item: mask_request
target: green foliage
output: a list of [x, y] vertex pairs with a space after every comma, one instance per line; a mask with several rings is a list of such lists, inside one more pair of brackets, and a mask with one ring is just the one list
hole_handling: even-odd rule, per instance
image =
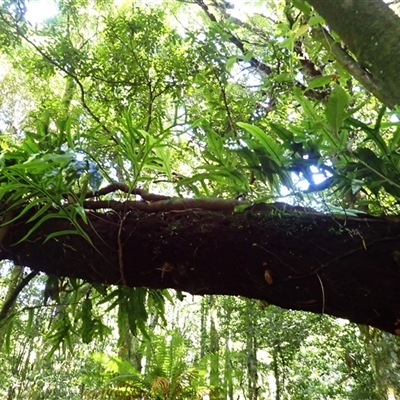
[[177, 331], [170, 331], [160, 335], [151, 334], [151, 339], [144, 342], [142, 351], [147, 354], [145, 371], [141, 373], [129, 363], [117, 357], [111, 357], [104, 354], [94, 354], [92, 358], [102, 366], [106, 380], [106, 388], [97, 390], [97, 394], [107, 392], [107, 398], [129, 398], [129, 396], [144, 396], [148, 399], [179, 399], [197, 398], [206, 392], [207, 386], [204, 379], [206, 371], [196, 366], [190, 366], [186, 360], [186, 348], [183, 336]]
[[[107, 1], [60, 3], [60, 14], [36, 28], [24, 20], [23, 3], [3, 2], [0, 7], [0, 43], [5, 72], [0, 74], [0, 197], [3, 228], [26, 217], [30, 226], [20, 241], [32, 239], [32, 234], [51, 218], [70, 221], [70, 230], [56, 231], [43, 240], [59, 240], [58, 236], [78, 234], [91, 242], [84, 229], [88, 221], [84, 202], [88, 192], [97, 192], [103, 184], [118, 181], [157, 192], [190, 197], [242, 197], [255, 202], [286, 197], [287, 202], [307, 204], [319, 210], [342, 211], [353, 216], [362, 211], [378, 215], [399, 212], [400, 135], [398, 110], [388, 110], [371, 97], [309, 32], [325, 23], [304, 1], [262, 3], [263, 10], [251, 14], [245, 23], [230, 15], [229, 3], [206, 3], [164, 2], [158, 7], [140, 3], [118, 6]], [[72, 279], [51, 276], [36, 278], [22, 293], [16, 305], [2, 321], [0, 340], [4, 345], [1, 392], [12, 398], [122, 398], [187, 399], [202, 395], [255, 398], [260, 386], [259, 398], [377, 399], [379, 385], [387, 376], [395, 388], [394, 375], [377, 373], [378, 349], [371, 349], [375, 338], [388, 355], [385, 339], [360, 336], [356, 327], [322, 317], [290, 313], [245, 299], [206, 299], [191, 309], [184, 294], [178, 293], [182, 304], [177, 325], [172, 326], [171, 293], [140, 288], [109, 288]], [[4, 278], [0, 286], [2, 295], [16, 288]], [[106, 337], [110, 347], [103, 351], [101, 341]], [[96, 347], [96, 356], [88, 356]]]
[[[79, 234], [90, 242], [90, 239], [80, 225], [80, 221], [88, 223], [83, 205], [86, 192], [90, 189], [96, 191], [104, 179], [97, 165], [91, 161], [80, 160], [79, 153], [65, 147], [66, 138], [71, 136], [71, 125], [66, 123], [56, 132], [50, 132], [50, 120], [46, 114], [45, 120], [37, 125], [36, 133], [26, 132], [24, 140], [16, 146], [2, 151], [0, 157], [0, 199], [2, 206], [3, 218], [10, 212], [7, 223], [12, 223], [24, 216], [29, 215], [28, 223], [33, 222], [32, 226], [20, 242], [26, 239], [47, 220], [55, 218], [68, 219], [75, 228], [67, 231], [54, 232], [45, 239], [46, 241], [60, 235]], [[69, 203], [69, 199], [73, 199], [73, 204]]]
[[[135, 110], [132, 109], [125, 111], [121, 123], [122, 128], [115, 136], [115, 140], [117, 144], [119, 166], [135, 187], [138, 182], [145, 181], [146, 171], [150, 171], [154, 173], [163, 173], [168, 179], [172, 179], [171, 163], [170, 159], [171, 153], [169, 146], [167, 144], [167, 140], [170, 134], [168, 129], [164, 131], [161, 122], [158, 130], [154, 132], [149, 132], [139, 128], [140, 123], [136, 127], [132, 115]], [[130, 164], [128, 168], [125, 167], [128, 160]]]
[[342, 87], [337, 84], [332, 91], [330, 95], [325, 109], [326, 117], [328, 124], [333, 131], [333, 135], [338, 135], [339, 132], [346, 114], [346, 108], [349, 102], [349, 97]]

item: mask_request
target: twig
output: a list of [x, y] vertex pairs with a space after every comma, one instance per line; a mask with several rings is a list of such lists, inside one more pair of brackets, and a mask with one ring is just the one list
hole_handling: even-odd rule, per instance
[[321, 312], [323, 316], [325, 309], [325, 293], [323, 284], [321, 279], [319, 275], [317, 273], [316, 275], [319, 281], [321, 287], [322, 297], [322, 312]]

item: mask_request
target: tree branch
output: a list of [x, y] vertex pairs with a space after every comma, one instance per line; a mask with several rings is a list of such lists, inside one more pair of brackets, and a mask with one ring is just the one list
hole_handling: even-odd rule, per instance
[[1, 324], [9, 315], [10, 310], [13, 306], [18, 296], [25, 286], [27, 286], [31, 280], [39, 274], [39, 271], [33, 271], [28, 274], [28, 275], [24, 277], [14, 290], [7, 300], [4, 302], [2, 307], [0, 311], [0, 326], [2, 325]]
[[378, 82], [376, 82], [371, 74], [360, 66], [358, 62], [345, 51], [329, 33], [326, 29], [321, 27], [319, 28], [313, 28], [312, 33], [313, 37], [321, 43], [335, 58], [338, 63], [356, 79], [363, 85], [365, 89], [374, 95], [385, 104], [393, 104], [393, 100], [392, 96], [382, 89]]
[[[251, 57], [249, 61], [248, 61], [253, 68], [259, 72], [265, 75], [269, 75], [272, 71], [270, 67], [264, 63], [261, 62], [254, 57]], [[241, 51], [244, 56], [248, 53], [242, 41], [230, 32], [226, 32], [229, 36], [229, 41], [237, 47]], [[196, 0], [195, 3], [199, 5], [208, 17], [212, 22], [218, 23], [217, 19], [210, 11], [207, 5], [201, 0]]]
[[286, 308], [329, 314], [372, 326], [400, 335], [400, 269], [398, 263], [400, 224], [379, 219], [335, 217], [323, 214], [280, 210], [272, 207], [264, 209], [255, 207], [241, 213], [215, 212], [194, 209], [157, 212], [144, 214], [136, 211], [127, 212], [125, 207], [120, 213], [87, 213], [89, 223], [80, 225], [91, 239], [91, 244], [79, 235], [58, 236], [43, 243], [51, 233], [71, 230], [70, 221], [53, 218], [46, 221], [25, 242], [16, 243], [32, 228], [32, 224], [22, 220], [11, 225], [0, 253], [0, 259], [12, 259], [35, 270], [58, 276], [75, 277], [94, 283], [140, 286], [152, 288], [172, 288], [195, 294], [214, 294], [237, 295], [258, 299]]

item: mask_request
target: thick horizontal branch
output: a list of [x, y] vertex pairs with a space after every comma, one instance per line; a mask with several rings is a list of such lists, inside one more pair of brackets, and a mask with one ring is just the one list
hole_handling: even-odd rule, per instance
[[243, 213], [230, 213], [194, 210], [147, 213], [137, 211], [102, 213], [88, 212], [89, 225], [82, 225], [92, 240], [92, 245], [79, 235], [58, 236], [43, 243], [48, 235], [57, 231], [73, 229], [67, 220], [50, 219], [23, 243], [15, 244], [32, 227], [23, 220], [11, 225], [3, 241], [0, 256], [36, 270], [60, 276], [77, 277], [91, 282], [183, 290], [193, 294], [214, 294], [239, 295], [263, 300], [285, 308], [330, 314], [363, 324], [368, 324], [400, 335], [400, 224], [378, 219], [340, 219], [324, 214], [251, 208]]

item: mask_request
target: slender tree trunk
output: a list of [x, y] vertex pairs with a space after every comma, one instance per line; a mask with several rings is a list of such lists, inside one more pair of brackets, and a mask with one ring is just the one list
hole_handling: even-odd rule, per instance
[[207, 353], [208, 353], [207, 342], [208, 332], [207, 328], [207, 324], [209, 308], [209, 303], [208, 298], [209, 297], [205, 296], [201, 298], [201, 307], [200, 314], [201, 312], [200, 329], [200, 359], [204, 358]]
[[256, 333], [254, 330], [254, 301], [248, 299], [246, 302], [246, 347], [247, 363], [248, 385], [248, 392], [249, 400], [258, 400], [258, 377], [257, 354], [257, 346]]
[[[11, 272], [7, 290], [3, 304], [4, 306], [7, 302], [12, 296], [19, 284], [22, 280], [23, 276], [23, 268], [17, 265], [14, 265], [11, 270]], [[14, 301], [11, 307], [7, 311], [5, 315], [1, 315], [0, 334], [0, 349], [2, 348], [6, 335], [7, 328], [8, 324], [4, 322], [9, 315], [11, 314], [15, 307]]]
[[123, 332], [119, 332], [120, 337], [119, 340], [120, 345], [118, 351], [118, 355], [122, 360], [127, 361], [132, 364], [139, 373], [143, 372], [142, 371], [142, 364], [141, 366], [142, 358], [142, 354], [139, 349], [139, 342], [138, 337], [134, 337], [129, 329], [126, 327]]
[[30, 374], [35, 370], [40, 370], [40, 367], [38, 368], [43, 358], [38, 354], [32, 365], [31, 356], [32, 351], [33, 353], [33, 345], [32, 340], [28, 340], [28, 335], [26, 340], [24, 345], [21, 346], [18, 355], [13, 359], [12, 374], [16, 377], [15, 384], [10, 387], [9, 396], [9, 400], [20, 399], [22, 393], [32, 393], [32, 383], [27, 380], [26, 376]]
[[231, 308], [230, 303], [225, 305], [224, 309], [226, 313], [224, 321], [226, 326], [225, 331], [225, 350], [224, 354], [225, 360], [225, 372], [224, 370], [225, 385], [224, 386], [226, 394], [226, 398], [229, 400], [234, 400], [234, 395], [232, 374], [231, 355], [230, 343], [231, 337], [230, 323], [231, 319]]
[[397, 399], [400, 395], [400, 381], [398, 377], [400, 366], [400, 344], [397, 338], [389, 335], [374, 328], [366, 326], [359, 326], [363, 338], [367, 356], [370, 362], [376, 386], [377, 393], [380, 399], [384, 400], [391, 399]]
[[219, 333], [217, 327], [218, 323], [217, 316], [216, 297], [212, 295], [209, 296], [210, 306], [210, 311], [209, 315], [210, 319], [210, 355], [211, 359], [210, 364], [210, 384], [213, 388], [213, 389], [210, 395], [210, 400], [218, 400], [220, 397], [220, 379], [219, 362], [220, 354]]
[[273, 367], [273, 371], [274, 375], [276, 388], [275, 393], [275, 400], [281, 400], [282, 383], [280, 371], [279, 366], [279, 344], [275, 343], [272, 348]]
[[229, 344], [230, 337], [228, 335], [225, 345], [225, 374], [224, 372], [225, 378], [225, 385], [227, 397], [228, 400], [234, 400], [234, 392], [232, 372], [231, 357], [231, 350]]

